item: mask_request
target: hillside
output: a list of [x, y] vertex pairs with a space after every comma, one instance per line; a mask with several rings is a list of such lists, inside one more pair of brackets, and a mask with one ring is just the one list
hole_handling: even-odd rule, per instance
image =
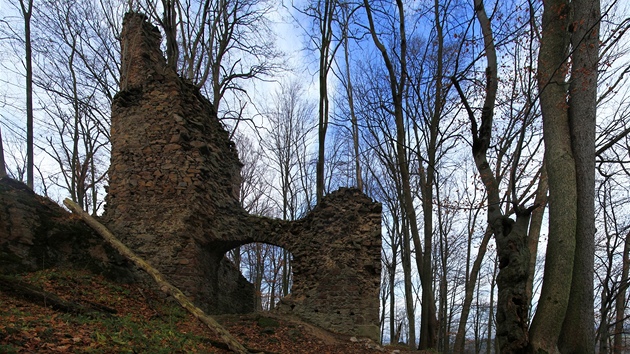
[[[9, 291], [7, 285], [0, 286], [0, 352], [5, 353], [194, 353], [228, 353], [210, 330], [164, 295], [141, 289], [135, 285], [114, 283], [101, 276], [96, 276], [89, 272], [64, 269], [49, 269], [4, 279], [16, 284], [30, 284], [46, 292], [52, 298], [53, 294], [75, 307], [66, 310], [53, 309], [50, 303], [40, 304], [24, 295]], [[280, 353], [378, 353], [405, 352], [393, 347], [381, 348], [372, 343], [331, 333], [296, 320], [267, 313], [261, 314], [217, 316], [217, 320], [253, 352]]]

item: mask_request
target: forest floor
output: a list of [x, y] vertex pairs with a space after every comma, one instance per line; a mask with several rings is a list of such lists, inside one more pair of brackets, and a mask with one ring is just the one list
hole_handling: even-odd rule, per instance
[[[140, 289], [137, 285], [116, 284], [86, 271], [51, 269], [22, 275], [9, 279], [17, 284], [28, 284], [45, 291], [45, 294], [56, 295], [63, 301], [77, 306], [62, 310], [48, 304], [40, 304], [32, 297], [6, 290], [5, 286], [0, 287], [0, 353], [229, 353], [219, 340], [218, 336], [176, 303], [163, 295]], [[269, 353], [316, 353], [320, 354], [403, 353], [410, 352], [404, 347], [387, 346], [381, 347], [370, 341], [334, 334], [306, 323], [269, 313], [258, 313], [246, 315], [223, 315], [214, 317], [250, 351]]]

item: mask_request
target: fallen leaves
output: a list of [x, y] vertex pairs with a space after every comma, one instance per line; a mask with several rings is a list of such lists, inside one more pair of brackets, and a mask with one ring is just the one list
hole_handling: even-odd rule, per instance
[[[230, 353], [221, 347], [217, 337], [204, 325], [160, 293], [140, 288], [136, 285], [123, 285], [114, 283], [85, 271], [51, 269], [21, 276], [26, 283], [35, 284], [65, 300], [75, 302], [88, 307], [114, 310], [114, 314], [104, 311], [98, 317], [59, 313], [49, 308], [11, 297], [0, 291], [0, 353], [83, 353]], [[263, 351], [267, 353], [318, 353], [343, 354], [380, 353], [379, 349], [371, 349], [362, 343], [352, 343], [348, 338], [332, 334], [304, 323], [270, 314], [250, 314], [218, 316], [218, 320], [244, 345], [254, 351]]]

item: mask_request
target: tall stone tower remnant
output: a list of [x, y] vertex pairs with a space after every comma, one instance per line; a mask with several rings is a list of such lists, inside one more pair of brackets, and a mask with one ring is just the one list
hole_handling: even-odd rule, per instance
[[296, 315], [306, 321], [338, 333], [379, 338], [379, 295], [381, 264], [381, 205], [355, 189], [341, 189], [327, 196], [303, 219], [290, 222], [250, 215], [238, 203], [241, 164], [234, 144], [220, 122], [212, 105], [194, 85], [179, 77], [175, 71], [168, 67], [160, 49], [161, 36], [158, 29], [149, 23], [144, 15], [129, 12], [124, 19], [121, 36], [122, 58], [120, 89], [112, 104], [111, 138], [112, 148], [105, 222], [128, 246], [156, 267], [197, 304], [209, 313], [245, 313], [254, 311], [254, 288], [225, 256], [227, 251], [244, 244], [262, 242], [282, 247], [292, 253], [293, 284], [290, 295], [279, 302], [278, 310]]

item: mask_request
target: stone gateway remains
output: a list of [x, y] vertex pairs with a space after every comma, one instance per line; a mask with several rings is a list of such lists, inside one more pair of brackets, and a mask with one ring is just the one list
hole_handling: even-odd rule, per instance
[[160, 49], [161, 36], [157, 28], [148, 23], [145, 16], [130, 12], [125, 17], [121, 36], [122, 52], [121, 88], [112, 105], [111, 141], [112, 145], [110, 176], [104, 222], [129, 247], [157, 268], [207, 313], [241, 313], [254, 311], [254, 288], [225, 256], [226, 252], [238, 246], [254, 242], [262, 242], [282, 247], [292, 253], [293, 283], [290, 296], [283, 298], [278, 306], [281, 311], [294, 314], [308, 322], [339, 333], [379, 339], [379, 293], [381, 266], [381, 205], [355, 189], [342, 189], [327, 196], [303, 219], [291, 222], [249, 215], [238, 203], [241, 165], [234, 144], [221, 124], [210, 102], [200, 94], [198, 88], [182, 79], [166, 63]]

